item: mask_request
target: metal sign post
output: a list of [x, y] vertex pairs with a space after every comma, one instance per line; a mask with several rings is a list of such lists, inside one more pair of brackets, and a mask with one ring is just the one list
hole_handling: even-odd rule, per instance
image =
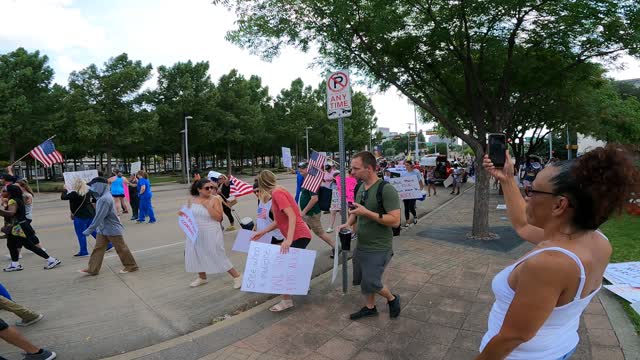
[[[342, 224], [347, 223], [347, 212], [346, 189], [346, 173], [345, 154], [344, 131], [344, 118], [340, 117], [338, 120], [339, 142], [339, 153], [341, 168], [340, 166], [341, 186], [341, 220]], [[348, 283], [347, 253], [347, 251], [342, 251], [341, 259], [342, 263], [343, 293], [347, 293]]]
[[[338, 71], [329, 75], [327, 79], [327, 115], [329, 119], [338, 119], [339, 152], [341, 191], [341, 202], [340, 206], [341, 210], [341, 218], [342, 224], [347, 223], [348, 216], [347, 215], [346, 186], [346, 172], [344, 132], [344, 118], [351, 116], [352, 111], [350, 81], [348, 71]], [[348, 254], [348, 247], [347, 250], [343, 250], [341, 258], [343, 284], [342, 282], [343, 293], [346, 293], [348, 289], [348, 269], [347, 264]], [[337, 243], [336, 246], [341, 246]]]

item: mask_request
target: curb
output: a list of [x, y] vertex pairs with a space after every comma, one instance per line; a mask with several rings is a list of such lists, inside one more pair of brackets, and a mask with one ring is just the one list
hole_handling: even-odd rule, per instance
[[640, 360], [640, 339], [636, 333], [635, 329], [615, 295], [605, 289], [598, 294], [598, 295], [612, 326], [621, 347], [626, 360]]
[[[269, 311], [268, 309], [280, 301], [280, 295], [276, 295], [275, 297], [266, 301], [261, 304], [230, 318], [185, 335], [180, 336], [170, 340], [144, 348], [102, 359], [103, 360], [133, 360], [143, 358], [183, 344], [193, 342], [200, 338], [225, 329], [254, 316], [262, 312]], [[316, 287], [321, 288], [327, 286], [326, 281], [330, 280], [332, 269], [327, 272], [320, 274], [311, 280], [311, 288]], [[236, 339], [231, 339], [230, 343], [224, 345], [210, 353], [218, 351], [242, 339], [237, 337]], [[276, 319], [275, 324], [281, 319]], [[297, 311], [296, 306], [293, 311]], [[270, 324], [262, 328], [267, 328]], [[319, 283], [324, 282], [324, 284]]]

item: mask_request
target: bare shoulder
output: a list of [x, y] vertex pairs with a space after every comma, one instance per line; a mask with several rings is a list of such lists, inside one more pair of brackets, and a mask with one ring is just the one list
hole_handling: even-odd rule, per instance
[[522, 263], [519, 267], [520, 269], [518, 278], [521, 279], [541, 280], [551, 284], [563, 284], [568, 279], [575, 279], [575, 277], [580, 275], [579, 270], [575, 265], [575, 261], [562, 252], [556, 251], [545, 251], [531, 257]]

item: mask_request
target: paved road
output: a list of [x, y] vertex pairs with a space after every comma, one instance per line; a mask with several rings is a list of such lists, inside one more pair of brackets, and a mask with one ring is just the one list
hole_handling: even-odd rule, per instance
[[[231, 278], [225, 274], [211, 275], [209, 284], [193, 289], [188, 286], [195, 276], [184, 272], [184, 238], [176, 223], [176, 211], [187, 198], [186, 188], [175, 186], [156, 189], [153, 200], [158, 220], [154, 225], [125, 222], [125, 238], [140, 267], [139, 272], [124, 275], [116, 274], [122, 266], [115, 254], [108, 254], [99, 277], [84, 277], [76, 271], [86, 266], [87, 258], [76, 259], [72, 256], [77, 250], [77, 243], [70, 220], [67, 201], [55, 201], [56, 195], [51, 194], [38, 197], [34, 210], [34, 225], [40, 238], [50, 254], [63, 260], [62, 267], [48, 271], [42, 270], [43, 260], [26, 251], [22, 263], [25, 267], [24, 271], [12, 273], [0, 273], [0, 282], [7, 287], [16, 301], [45, 314], [45, 319], [40, 323], [22, 331], [35, 342], [53, 348], [66, 359], [97, 359], [144, 347], [194, 331], [215, 322], [217, 318], [252, 306], [265, 300], [268, 296], [241, 292], [232, 288]], [[314, 269], [314, 276], [330, 269], [329, 246], [315, 237], [309, 248], [320, 251]], [[240, 198], [236, 208], [240, 216], [253, 216], [257, 200], [252, 195]], [[20, 358], [16, 349], [0, 341], [0, 354], [10, 359]], [[230, 253], [232, 262], [240, 271], [244, 269], [246, 254]], [[286, 175], [280, 183], [292, 193], [295, 189], [295, 179]], [[225, 247], [229, 252], [236, 234], [225, 234]], [[447, 199], [450, 195], [439, 194], [439, 200], [425, 206], [431, 208]], [[0, 311], [0, 317], [11, 322], [16, 320], [15, 315]], [[324, 215], [325, 228], [331, 217]]]

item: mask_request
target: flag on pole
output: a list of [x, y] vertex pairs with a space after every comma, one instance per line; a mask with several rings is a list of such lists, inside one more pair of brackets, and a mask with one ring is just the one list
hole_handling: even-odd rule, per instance
[[29, 154], [34, 158], [42, 163], [46, 167], [50, 167], [56, 163], [60, 163], [64, 162], [62, 154], [56, 150], [54, 144], [50, 138], [31, 150]]
[[253, 186], [247, 183], [242, 181], [231, 175], [230, 178], [230, 195], [235, 197], [239, 197], [253, 193]]
[[327, 157], [315, 151], [311, 154], [311, 158], [309, 159], [308, 174], [305, 178], [303, 183], [301, 187], [310, 191], [316, 193], [322, 182], [324, 177], [324, 173], [323, 169]]

